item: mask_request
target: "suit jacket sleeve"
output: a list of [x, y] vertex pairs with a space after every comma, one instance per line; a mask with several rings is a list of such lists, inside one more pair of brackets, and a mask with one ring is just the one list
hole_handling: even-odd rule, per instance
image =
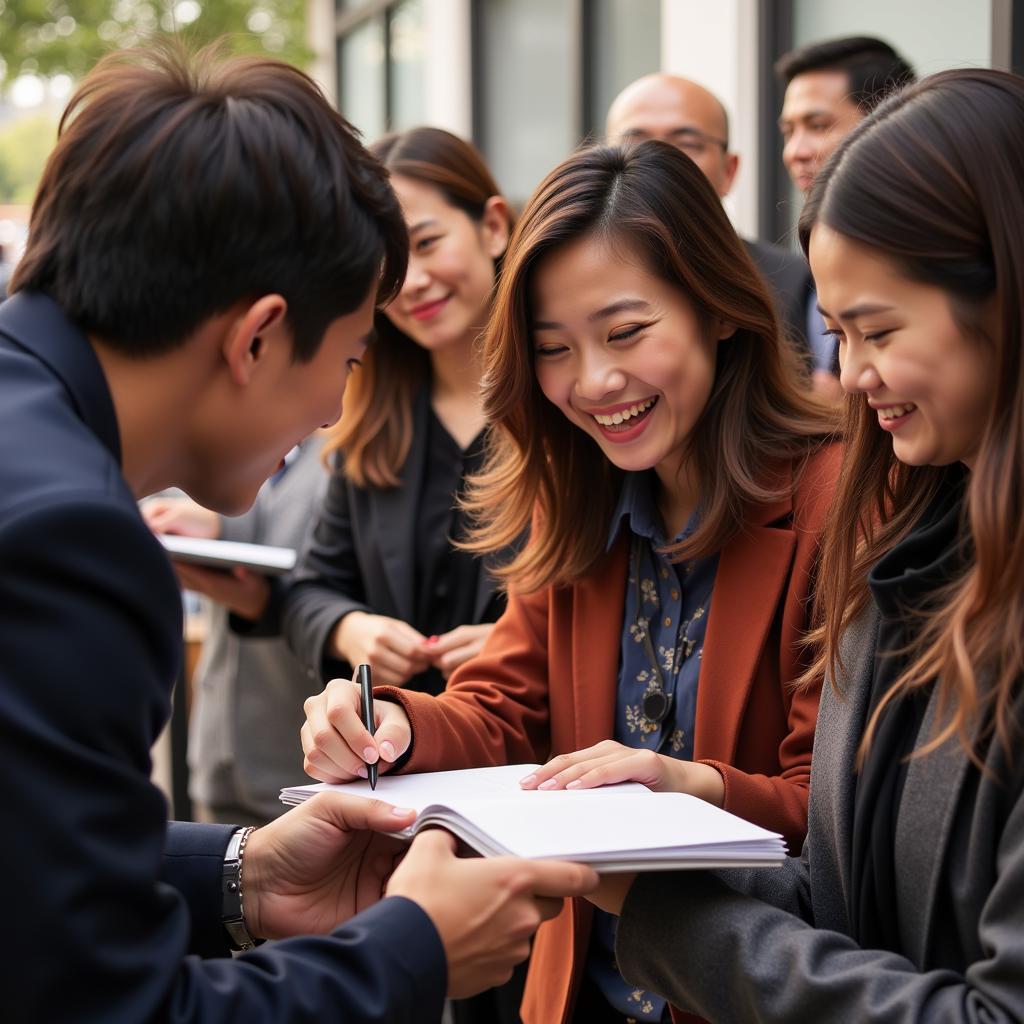
[[549, 590], [545, 589], [526, 596], [510, 595], [505, 613], [495, 625], [481, 653], [453, 673], [444, 692], [437, 696], [391, 687], [375, 689], [377, 696], [403, 704], [412, 726], [413, 744], [401, 767], [412, 772], [444, 770], [474, 766], [546, 761], [550, 746], [547, 646]]
[[428, 917], [408, 900], [387, 900], [326, 937], [287, 940], [237, 959], [201, 959], [192, 952], [224, 953], [212, 925], [221, 901], [217, 859], [226, 844], [227, 830], [193, 827], [191, 836], [167, 829], [164, 797], [150, 782], [150, 748], [168, 716], [170, 685], [180, 663], [180, 598], [166, 558], [128, 499], [116, 503], [89, 493], [10, 514], [0, 532], [0, 746], [6, 791], [0, 809], [0, 868], [10, 882], [5, 900], [5, 926], [16, 940], [0, 961], [5, 1021], [134, 1022], [156, 1020], [322, 1021], [326, 1013], [348, 1021], [421, 1021], [426, 1013], [440, 1014], [446, 982], [443, 949]]
[[282, 611], [282, 631], [289, 646], [301, 663], [320, 677], [327, 678], [332, 657], [326, 651], [329, 637], [339, 621], [352, 611], [373, 612], [366, 602], [366, 590], [354, 535], [348, 480], [337, 465], [333, 472], [308, 545], [303, 555], [301, 567], [284, 597]]
[[[815, 928], [800, 893], [799, 872], [788, 871], [790, 884], [777, 886], [774, 905], [730, 886], [726, 872], [714, 878], [703, 872], [645, 876], [634, 885], [624, 905], [617, 938], [617, 957], [625, 978], [711, 1020], [741, 1020], [753, 1016], [762, 1021], [827, 1020], [877, 1021], [892, 1024], [932, 1021], [1007, 1024], [1020, 1019], [1024, 972], [1024, 801], [1019, 794], [994, 854], [1000, 871], [980, 918], [979, 937], [987, 955], [960, 973], [947, 969], [920, 970], [906, 957], [889, 951], [863, 948], [844, 933]], [[772, 883], [767, 880], [756, 887], [762, 896], [771, 893]]]

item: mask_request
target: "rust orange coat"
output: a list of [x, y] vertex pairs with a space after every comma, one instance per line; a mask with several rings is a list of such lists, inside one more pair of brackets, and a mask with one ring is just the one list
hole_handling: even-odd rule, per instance
[[[721, 550], [703, 651], [694, 730], [694, 758], [717, 768], [725, 779], [725, 809], [784, 835], [792, 852], [799, 852], [805, 833], [812, 744], [820, 690], [794, 691], [791, 682], [804, 669], [800, 640], [807, 625], [808, 593], [824, 521], [838, 467], [838, 449], [834, 445], [810, 460], [790, 496], [752, 511], [745, 530]], [[612, 736], [629, 548], [622, 537], [587, 575], [572, 585], [547, 588], [526, 596], [513, 596], [480, 655], [455, 671], [445, 692], [436, 697], [382, 686], [376, 695], [403, 704], [413, 728], [413, 746], [404, 771], [418, 772], [547, 760], [550, 756], [587, 747]], [[590, 904], [576, 899], [539, 930], [534, 945], [522, 1011], [524, 1024], [559, 1024], [570, 1019], [589, 940]]]

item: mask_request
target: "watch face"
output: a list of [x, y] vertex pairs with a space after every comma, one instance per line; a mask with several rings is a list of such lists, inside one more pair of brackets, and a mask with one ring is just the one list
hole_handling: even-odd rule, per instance
[[670, 695], [661, 690], [653, 690], [644, 695], [641, 706], [644, 717], [649, 721], [655, 724], [660, 724], [667, 716], [671, 706], [672, 699]]

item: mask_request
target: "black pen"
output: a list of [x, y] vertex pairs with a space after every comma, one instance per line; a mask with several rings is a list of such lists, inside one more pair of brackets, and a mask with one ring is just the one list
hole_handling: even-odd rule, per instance
[[[370, 666], [364, 663], [357, 666], [357, 676], [360, 688], [361, 713], [364, 726], [372, 736], [376, 730], [373, 702], [371, 674]], [[378, 766], [376, 762], [366, 764], [368, 778], [372, 790], [376, 788], [378, 774]]]

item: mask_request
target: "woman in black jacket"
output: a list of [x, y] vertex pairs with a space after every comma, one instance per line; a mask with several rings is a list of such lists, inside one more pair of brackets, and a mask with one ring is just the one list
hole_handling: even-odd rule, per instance
[[377, 338], [350, 382], [342, 419], [326, 452], [334, 458], [335, 472], [315, 526], [298, 581], [285, 600], [284, 627], [290, 646], [319, 679], [350, 672], [350, 667], [366, 661], [373, 669], [374, 681], [439, 693], [449, 673], [479, 650], [505, 603], [481, 560], [452, 546], [464, 533], [463, 515], [456, 505], [465, 477], [480, 466], [485, 438], [477, 338], [485, 324], [512, 221], [510, 210], [477, 150], [447, 131], [418, 128], [382, 140], [372, 148], [389, 170], [409, 228], [411, 260], [401, 293], [377, 318]]

